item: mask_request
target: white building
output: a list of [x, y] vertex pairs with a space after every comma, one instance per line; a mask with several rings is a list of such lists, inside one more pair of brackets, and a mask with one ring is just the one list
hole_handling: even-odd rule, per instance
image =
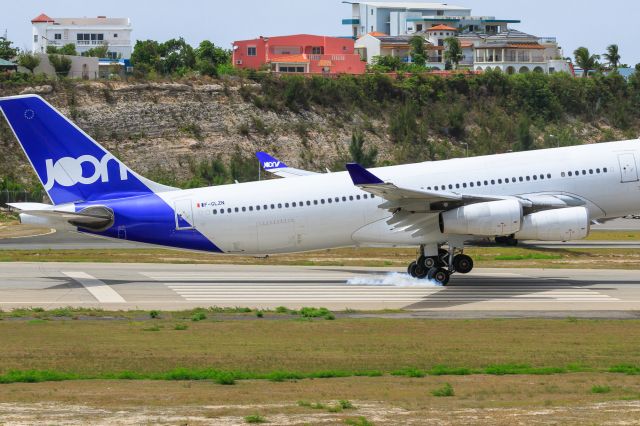
[[385, 2], [371, 1], [359, 2], [343, 1], [352, 5], [352, 14], [351, 18], [341, 20], [343, 24], [351, 26], [353, 38], [358, 38], [371, 32], [380, 32], [392, 36], [398, 36], [424, 32], [431, 27], [442, 24], [454, 27], [460, 30], [494, 34], [506, 30], [509, 23], [519, 23], [519, 20], [513, 20], [497, 19], [493, 16], [471, 16], [471, 9], [465, 7], [442, 3], [412, 2]]
[[108, 18], [102, 15], [95, 18], [51, 18], [44, 14], [42, 14], [32, 20], [33, 32], [33, 38], [32, 53], [46, 53], [47, 46], [53, 46], [60, 47], [67, 44], [74, 44], [77, 52], [81, 54], [90, 49], [104, 45], [108, 45], [108, 57], [115, 59], [119, 58], [129, 59], [132, 52], [132, 41], [131, 36], [132, 28], [129, 18]]

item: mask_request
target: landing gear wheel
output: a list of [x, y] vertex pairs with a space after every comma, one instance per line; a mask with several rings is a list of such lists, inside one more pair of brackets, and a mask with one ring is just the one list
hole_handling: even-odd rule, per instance
[[446, 270], [442, 268], [433, 268], [429, 271], [428, 276], [429, 280], [433, 281], [445, 287], [449, 282], [450, 277], [450, 273]]
[[413, 277], [420, 279], [425, 279], [427, 276], [429, 271], [426, 267], [421, 264], [417, 264], [415, 269], [414, 270], [415, 276]]
[[463, 254], [454, 256], [453, 262], [454, 270], [462, 274], [467, 274], [471, 272], [474, 266], [472, 258]]
[[407, 269], [407, 272], [411, 277], [416, 278], [416, 272], [417, 264], [414, 260], [414, 262], [410, 263]]
[[428, 270], [438, 266], [438, 257], [436, 256], [432, 257], [425, 257], [423, 263], [423, 264]]

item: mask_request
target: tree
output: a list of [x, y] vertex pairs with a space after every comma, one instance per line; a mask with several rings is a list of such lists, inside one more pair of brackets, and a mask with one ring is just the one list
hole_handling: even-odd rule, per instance
[[459, 62], [462, 60], [463, 56], [462, 48], [459, 40], [455, 37], [450, 37], [445, 40], [446, 49], [444, 55], [446, 61], [452, 63], [454, 69], [457, 69]]
[[520, 150], [525, 151], [530, 151], [533, 147], [534, 140], [530, 130], [531, 124], [528, 118], [523, 116], [520, 120], [518, 124], [518, 132], [517, 130], [519, 146]]
[[160, 45], [157, 41], [151, 40], [143, 40], [145, 41], [137, 40], [130, 59], [132, 64], [137, 71], [143, 69], [145, 70], [158, 69], [161, 58], [160, 51]]
[[635, 68], [635, 72], [640, 74], [640, 63], [636, 64]]
[[58, 48], [58, 47], [52, 45], [48, 45], [46, 50], [47, 54], [57, 54], [62, 55], [77, 56], [78, 54], [75, 45], [72, 43], [68, 43], [63, 46]]
[[82, 56], [90, 57], [105, 58], [107, 57], [109, 48], [108, 44], [104, 44], [97, 47], [88, 50], [82, 53]]
[[23, 52], [18, 55], [18, 64], [23, 67], [28, 69], [33, 74], [35, 68], [39, 65], [41, 61], [39, 57], [31, 53]]
[[586, 47], [579, 47], [574, 51], [574, 55], [576, 63], [579, 67], [583, 69], [583, 77], [587, 77], [590, 71], [598, 69], [600, 65], [598, 61], [601, 56], [593, 54], [593, 56]]
[[195, 49], [196, 63], [196, 68], [201, 74], [206, 75], [214, 76], [218, 74], [218, 67], [221, 65], [230, 63], [231, 55], [230, 51], [217, 47], [210, 40], [205, 40], [200, 43], [199, 47]]
[[617, 44], [613, 44], [607, 47], [607, 53], [603, 54], [604, 59], [608, 62], [611, 68], [616, 69], [619, 67], [621, 56], [619, 53], [619, 48]]
[[57, 75], [66, 76], [68, 75], [72, 65], [72, 61], [68, 57], [61, 55], [53, 54], [49, 54], [48, 57], [49, 61], [54, 68]]
[[159, 51], [161, 58], [160, 67], [160, 71], [165, 74], [172, 74], [178, 71], [190, 70], [194, 68], [196, 64], [196, 59], [194, 49], [181, 37], [178, 39], [171, 39], [159, 45]]
[[364, 134], [360, 131], [355, 131], [352, 135], [352, 139], [349, 147], [349, 151], [351, 156], [352, 161], [359, 164], [365, 168], [374, 166], [377, 158], [378, 152], [377, 148], [374, 147], [368, 150], [364, 149], [365, 140], [364, 139]]
[[379, 71], [386, 72], [395, 71], [402, 67], [402, 62], [399, 57], [389, 56], [375, 56], [373, 59], [373, 69]]
[[11, 46], [12, 42], [3, 37], [0, 37], [0, 59], [9, 60], [13, 59], [18, 55], [19, 49]]
[[426, 62], [426, 55], [424, 46], [425, 40], [422, 36], [415, 36], [410, 39], [411, 53], [412, 61], [417, 65], [421, 66], [425, 66]]

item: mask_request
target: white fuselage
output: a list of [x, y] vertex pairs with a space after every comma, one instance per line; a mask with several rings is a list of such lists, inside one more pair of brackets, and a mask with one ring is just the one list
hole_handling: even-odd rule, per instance
[[[385, 223], [392, 213], [378, 207], [384, 200], [372, 196], [354, 186], [347, 172], [341, 172], [162, 193], [158, 195], [188, 218], [195, 228], [226, 253], [259, 255], [361, 245], [414, 245], [447, 242], [449, 237], [439, 231], [437, 215], [433, 214], [432, 233], [412, 238], [411, 233], [393, 229]], [[640, 155], [640, 143], [636, 141], [619, 142], [431, 162], [371, 169], [374, 174], [382, 179], [407, 188], [485, 195], [564, 194], [583, 200], [591, 219], [623, 216], [640, 211], [640, 186], [636, 162]]]

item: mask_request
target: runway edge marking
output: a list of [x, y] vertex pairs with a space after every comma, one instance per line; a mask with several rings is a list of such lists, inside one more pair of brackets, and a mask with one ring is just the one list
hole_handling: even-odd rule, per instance
[[99, 303], [126, 303], [126, 300], [112, 288], [98, 279], [82, 271], [61, 271], [61, 273], [74, 280], [79, 283], [96, 298]]

